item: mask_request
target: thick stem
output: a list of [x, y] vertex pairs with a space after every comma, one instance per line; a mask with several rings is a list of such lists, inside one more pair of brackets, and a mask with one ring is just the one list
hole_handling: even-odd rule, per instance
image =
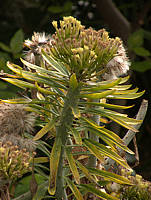
[[[97, 164], [97, 159], [94, 155], [90, 155], [88, 162], [88, 167], [96, 168]], [[95, 134], [91, 132], [89, 134], [89, 138], [94, 141], [99, 142], [99, 137]], [[95, 123], [99, 125], [100, 123], [100, 116], [98, 115], [94, 115], [93, 114], [92, 119]], [[100, 101], [100, 99], [95, 99], [94, 102], [99, 103]]]
[[77, 105], [78, 102], [79, 88], [73, 90], [69, 88], [69, 90], [66, 96], [66, 97], [63, 110], [62, 110], [60, 122], [59, 126], [56, 129], [56, 137], [60, 137], [62, 142], [62, 146], [60, 158], [58, 170], [56, 182], [56, 194], [57, 200], [63, 200], [61, 199], [67, 200], [67, 196], [64, 187], [65, 187], [64, 182], [64, 170], [63, 165], [64, 167], [64, 149], [68, 139], [68, 128], [72, 126], [74, 115], [73, 117], [72, 111], [72, 107]]

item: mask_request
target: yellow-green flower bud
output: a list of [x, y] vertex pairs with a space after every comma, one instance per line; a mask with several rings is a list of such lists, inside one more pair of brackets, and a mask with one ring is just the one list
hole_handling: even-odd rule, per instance
[[84, 50], [88, 51], [89, 49], [90, 48], [86, 45], [84, 45]]
[[79, 54], [82, 54], [84, 49], [82, 48], [78, 48], [77, 51]]
[[71, 49], [71, 50], [73, 54], [77, 54], [77, 49]]
[[57, 24], [57, 21], [53, 21], [52, 24], [53, 25], [56, 30], [58, 26]]

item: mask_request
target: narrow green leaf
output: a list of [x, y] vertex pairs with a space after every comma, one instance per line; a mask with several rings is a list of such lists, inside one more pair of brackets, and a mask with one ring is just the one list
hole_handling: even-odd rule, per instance
[[16, 99], [4, 100], [0, 100], [1, 101], [6, 103], [19, 104], [49, 104], [51, 103], [47, 101], [43, 101], [35, 99], [31, 99], [27, 98], [29, 99], [22, 98], [18, 98]]
[[119, 141], [116, 143], [115, 144], [125, 151], [129, 153], [129, 154], [133, 154], [135, 153], [128, 148], [120, 137], [112, 131], [109, 130], [105, 128], [103, 128], [99, 131], [101, 132], [102, 131], [107, 132], [105, 133], [113, 137], [114, 139], [115, 137], [115, 141]]
[[95, 155], [99, 160], [103, 160], [103, 157], [100, 153], [100, 152], [97, 147], [94, 147], [96, 146], [92, 144], [85, 139], [84, 139], [83, 143], [93, 155]]
[[92, 140], [88, 139], [84, 139], [86, 145], [88, 145], [92, 147], [95, 146], [95, 147], [100, 149], [98, 150], [103, 154], [111, 158], [112, 159], [118, 161], [116, 160], [120, 161], [124, 161], [125, 160], [121, 157], [115, 152], [111, 150], [104, 145], [98, 142], [96, 142]]
[[17, 74], [26, 79], [31, 81], [41, 83], [54, 87], [59, 88], [66, 89], [66, 87], [61, 83], [57, 82], [53, 80], [49, 77], [44, 76], [40, 75], [39, 75], [36, 73], [29, 72], [24, 70], [19, 66], [11, 63], [9, 62], [7, 62], [7, 65], [9, 68], [10, 69]]
[[116, 115], [113, 116], [109, 114], [102, 113], [103, 116], [107, 117], [112, 120], [124, 127], [135, 132], [138, 132], [138, 130], [134, 128], [134, 127], [129, 125], [129, 124], [122, 120], [119, 119], [122, 118], [121, 116], [120, 118], [115, 116]]
[[[124, 117], [124, 115], [120, 114], [119, 115], [119, 116], [115, 114], [110, 114], [109, 112], [107, 113], [108, 112], [104, 111], [104, 109], [100, 110], [102, 109], [99, 110], [93, 109], [93, 113], [95, 113], [99, 115], [104, 116], [114, 121], [122, 126], [135, 132], [138, 132], [138, 130], [134, 128], [135, 127], [129, 125], [129, 123], [125, 121], [127, 119], [130, 123], [130, 120], [129, 119]], [[135, 119], [134, 119], [131, 121], [135, 124], [137, 124], [141, 122], [137, 120], [136, 119], [136, 123], [135, 123]], [[92, 113], [92, 109], [90, 110], [91, 109], [87, 110], [89, 109], [86, 110]]]
[[72, 191], [77, 200], [84, 200], [82, 195], [76, 186], [69, 178], [65, 178], [66, 181], [68, 185]]
[[105, 98], [106, 96], [106, 98], [110, 95], [114, 94], [115, 90], [108, 90], [103, 92], [97, 93], [84, 94], [80, 94], [80, 97], [83, 98], [94, 99]]
[[88, 128], [91, 132], [92, 131], [99, 136], [102, 140], [106, 142], [106, 140], [110, 142], [108, 143], [112, 143], [112, 145], [114, 144], [122, 149], [127, 152], [131, 154], [134, 154], [124, 143], [122, 139], [117, 135], [113, 132], [105, 128], [97, 129], [95, 129], [91, 127], [90, 129], [90, 127]]
[[81, 145], [82, 145], [82, 139], [79, 131], [74, 128], [71, 128], [71, 131], [74, 137], [76, 144]]
[[138, 90], [138, 88], [134, 88], [136, 89], [129, 90], [125, 90], [121, 91], [123, 90], [117, 91], [113, 94], [118, 95], [116, 94], [120, 95], [125, 94], [129, 94], [136, 93]]
[[95, 106], [100, 106], [105, 108], [118, 109], [128, 109], [134, 106], [135, 105], [128, 106], [124, 106], [111, 104], [103, 103], [89, 102], [79, 102], [79, 104], [83, 104]]
[[110, 95], [105, 98], [112, 99], [133, 99], [141, 97], [145, 92], [146, 91], [141, 91], [143, 92], [128, 94], [123, 94], [119, 95], [121, 94], [118, 95], [114, 94], [116, 95], [112, 94]]
[[87, 123], [95, 128], [100, 128], [98, 129], [102, 128], [104, 128], [94, 122], [93, 120], [82, 117], [79, 119], [83, 119], [82, 120], [87, 122]]
[[104, 147], [106, 146], [99, 143], [93, 141], [89, 139], [84, 139], [83, 143], [93, 155], [94, 155], [100, 160], [102, 160], [102, 156], [99, 154], [102, 153], [104, 155], [109, 157], [117, 162], [121, 165], [130, 170], [132, 169], [128, 166], [128, 165], [125, 160], [116, 153], [106, 147]]
[[50, 195], [54, 195], [56, 190], [56, 180], [58, 169], [58, 168], [60, 157], [62, 146], [61, 138], [60, 137], [56, 137], [51, 153], [50, 158], [50, 171], [49, 182], [48, 193], [49, 191]]
[[79, 168], [88, 179], [90, 181], [94, 183], [97, 183], [95, 178], [91, 175], [88, 169], [78, 161], [76, 159], [76, 162]]
[[34, 158], [34, 164], [39, 163], [44, 163], [49, 162], [49, 158], [47, 157], [38, 157]]
[[104, 180], [108, 180], [121, 184], [133, 185], [128, 179], [124, 177], [108, 171], [91, 168], [88, 168], [89, 172], [94, 175], [103, 177], [104, 178], [106, 179]]
[[35, 140], [35, 141], [40, 139], [41, 138], [49, 131], [54, 127], [56, 121], [53, 119], [53, 120], [48, 122], [38, 133], [34, 136], [33, 140]]
[[78, 86], [78, 83], [75, 72], [74, 74], [72, 74], [69, 81], [69, 86], [73, 89], [71, 90], [75, 90]]
[[129, 124], [134, 125], [138, 124], [142, 122], [142, 120], [138, 120], [131, 118], [127, 117], [127, 115], [120, 113], [118, 113], [118, 112], [106, 109], [100, 110], [101, 113], [105, 113], [107, 115], [111, 115], [111, 116], [116, 118], [120, 120], [122, 120], [126, 123]]
[[103, 84], [99, 83], [98, 86], [93, 87], [92, 85], [90, 88], [84, 88], [83, 91], [92, 91], [90, 92], [95, 91], [103, 90], [108, 89], [109, 89], [119, 84], [121, 80], [121, 78], [118, 79], [113, 81], [106, 84]]
[[127, 76], [122, 78], [121, 79], [120, 84], [122, 84], [128, 81], [129, 80], [129, 76]]
[[35, 82], [35, 85], [39, 92], [40, 91], [42, 93], [50, 95], [56, 95], [56, 93], [44, 88], [42, 88], [37, 84], [39, 83]]
[[96, 187], [89, 184], [82, 184], [79, 186], [88, 192], [92, 193], [103, 200], [119, 200], [117, 198], [110, 195], [106, 193], [101, 191], [101, 188], [100, 190], [96, 188]]
[[122, 140], [118, 135], [111, 131], [110, 132], [106, 132], [109, 130], [105, 129], [102, 125], [102, 127], [97, 125], [97, 126], [92, 124], [91, 122], [90, 124], [88, 119], [84, 119], [85, 123], [86, 121], [88, 125], [87, 127], [91, 127], [92, 130], [101, 132], [102, 133], [108, 137], [112, 138], [111, 139], [123, 144], [124, 144]]
[[19, 87], [23, 89], [30, 88], [32, 89], [35, 88], [34, 84], [32, 84], [28, 82], [23, 81], [18, 79], [6, 78], [1, 78], [1, 79], [10, 83]]
[[68, 162], [72, 173], [77, 184], [80, 184], [80, 176], [77, 168], [76, 165], [75, 161], [72, 154], [72, 150], [71, 147], [66, 147], [65, 150]]
[[47, 63], [56, 70], [62, 74], [62, 75], [67, 76], [69, 75], [64, 65], [59, 62], [57, 62], [50, 56], [45, 52], [42, 50], [42, 56]]
[[119, 91], [120, 90], [126, 90], [130, 88], [131, 88], [132, 85], [116, 85], [118, 86], [114, 86], [114, 88], [109, 88], [111, 89], [115, 89]]
[[7, 64], [8, 68], [17, 74], [20, 75], [21, 73], [22, 68], [18, 65], [12, 63], [8, 61]]
[[29, 68], [36, 70], [38, 72], [39, 72], [43, 74], [47, 74], [53, 77], [54, 76], [61, 79], [62, 77], [63, 76], [59, 76], [56, 71], [54, 74], [52, 71], [53, 70], [48, 70], [38, 66], [29, 62], [28, 62], [25, 60], [21, 58], [20, 58], [23, 64]]
[[99, 180], [98, 183], [100, 186], [105, 186], [109, 184], [110, 182], [111, 181]]

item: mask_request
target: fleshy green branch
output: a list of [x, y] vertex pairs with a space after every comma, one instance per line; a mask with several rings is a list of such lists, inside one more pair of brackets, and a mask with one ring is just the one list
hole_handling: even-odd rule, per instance
[[[88, 167], [95, 168], [96, 168], [97, 164], [97, 159], [94, 155], [90, 155], [88, 162]], [[91, 132], [89, 134], [89, 138], [94, 141], [99, 142], [99, 137], [95, 134]], [[92, 119], [95, 123], [99, 125], [100, 123], [100, 115], [94, 115], [93, 114]], [[101, 100], [98, 99], [94, 100], [94, 102], [99, 103], [100, 101]]]
[[56, 129], [56, 137], [60, 137], [62, 142], [62, 145], [60, 159], [59, 163], [57, 176], [56, 183], [56, 196], [58, 200], [65, 199], [67, 199], [66, 194], [64, 188], [65, 187], [64, 182], [64, 170], [63, 166], [64, 166], [63, 160], [64, 156], [64, 148], [67, 142], [68, 138], [68, 127], [71, 127], [72, 125], [73, 119], [74, 117], [72, 113], [72, 106], [73, 106], [77, 105], [79, 98], [78, 100], [78, 96], [80, 92], [79, 88], [77, 88], [74, 90], [73, 90], [70, 88], [69, 88], [65, 101], [63, 110], [62, 110], [60, 123]]

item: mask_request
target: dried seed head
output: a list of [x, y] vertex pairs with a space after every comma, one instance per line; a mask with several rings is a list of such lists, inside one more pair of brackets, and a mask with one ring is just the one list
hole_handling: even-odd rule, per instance
[[107, 67], [107, 71], [106, 72], [103, 76], [104, 79], [106, 80], [110, 80], [115, 79], [124, 74], [126, 74], [129, 69], [130, 63], [127, 56], [124, 48], [122, 44], [118, 47], [117, 54], [114, 58], [110, 60], [106, 66]]
[[51, 45], [51, 42], [54, 40], [49, 36], [51, 35], [46, 35], [43, 31], [43, 33], [34, 32], [34, 33], [31, 40], [25, 40], [24, 45], [24, 46], [29, 48], [30, 50], [26, 52], [25, 53], [25, 57], [24, 55], [25, 60], [26, 60], [31, 63], [34, 64], [38, 64], [40, 63], [40, 59], [42, 59], [41, 52], [42, 49], [46, 50], [45, 51], [49, 50], [49, 49]]
[[25, 110], [26, 106], [25, 106], [21, 104], [13, 104], [1, 103], [0, 106], [0, 136], [5, 134], [9, 134], [20, 135], [25, 132], [31, 133], [33, 131], [33, 127], [35, 122], [36, 117], [34, 113], [30, 113]]

